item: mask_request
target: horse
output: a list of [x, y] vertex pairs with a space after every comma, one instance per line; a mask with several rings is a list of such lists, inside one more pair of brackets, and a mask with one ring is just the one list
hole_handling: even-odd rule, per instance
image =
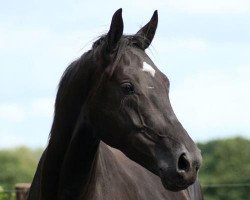
[[169, 79], [156, 66], [145, 51], [150, 45], [154, 37], [158, 22], [158, 13], [156, 9], [149, 22], [133, 35], [123, 35], [123, 28], [122, 9], [118, 9], [113, 15], [108, 33], [101, 36], [93, 43], [92, 48], [70, 64], [61, 78], [56, 96], [54, 118], [47, 146], [40, 159], [28, 196], [28, 200], [199, 200], [203, 199], [197, 176], [202, 161], [201, 152], [178, 120], [171, 106], [169, 98]]

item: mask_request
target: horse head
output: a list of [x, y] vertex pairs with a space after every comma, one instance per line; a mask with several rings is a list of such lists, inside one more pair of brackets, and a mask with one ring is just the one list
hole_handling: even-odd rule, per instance
[[170, 84], [168, 79], [156, 66], [146, 53], [145, 51], [151, 43], [155, 34], [158, 22], [158, 15], [156, 10], [150, 21], [134, 35], [123, 35], [123, 27], [122, 10], [120, 9], [114, 13], [109, 32], [94, 43], [92, 48], [88, 53], [90, 65], [95, 65], [96, 70], [92, 77], [91, 77], [93, 84], [86, 102], [86, 106], [89, 120], [96, 131], [96, 136], [107, 144], [122, 151], [125, 155], [142, 166], [160, 177], [165, 188], [174, 191], [182, 190], [194, 183], [197, 177], [198, 170], [201, 164], [201, 156], [200, 151], [192, 140], [175, 115], [170, 103], [169, 94], [169, 88]]

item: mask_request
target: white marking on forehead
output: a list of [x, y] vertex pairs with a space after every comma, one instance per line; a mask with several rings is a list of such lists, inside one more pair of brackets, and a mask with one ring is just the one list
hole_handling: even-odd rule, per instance
[[155, 69], [153, 69], [153, 67], [147, 63], [145, 62], [143, 62], [143, 66], [142, 71], [149, 72], [154, 78], [155, 74]]

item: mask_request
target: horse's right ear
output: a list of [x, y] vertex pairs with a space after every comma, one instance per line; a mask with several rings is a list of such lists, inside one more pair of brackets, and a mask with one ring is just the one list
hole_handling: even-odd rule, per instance
[[149, 22], [143, 27], [135, 34], [135, 37], [139, 37], [138, 38], [137, 46], [144, 50], [149, 47], [153, 39], [157, 28], [158, 22], [158, 14], [157, 10], [156, 10], [153, 15]]
[[111, 25], [110, 24], [110, 29], [107, 35], [107, 49], [110, 53], [111, 52], [115, 50], [120, 39], [123, 33], [123, 25], [122, 12], [122, 8], [119, 8], [114, 14], [112, 18]]

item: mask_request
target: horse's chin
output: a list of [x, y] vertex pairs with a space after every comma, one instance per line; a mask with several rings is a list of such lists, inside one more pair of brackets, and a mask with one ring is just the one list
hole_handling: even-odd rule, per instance
[[187, 189], [190, 185], [189, 184], [187, 185], [182, 185], [170, 183], [166, 183], [165, 181], [162, 181], [162, 183], [165, 189], [175, 192], [176, 192]]
[[177, 178], [173, 180], [169, 179], [169, 177], [165, 176], [160, 176], [162, 184], [163, 184], [164, 188], [171, 191], [176, 192], [187, 189], [187, 188], [195, 182], [195, 178], [194, 180], [185, 181], [181, 178]]

